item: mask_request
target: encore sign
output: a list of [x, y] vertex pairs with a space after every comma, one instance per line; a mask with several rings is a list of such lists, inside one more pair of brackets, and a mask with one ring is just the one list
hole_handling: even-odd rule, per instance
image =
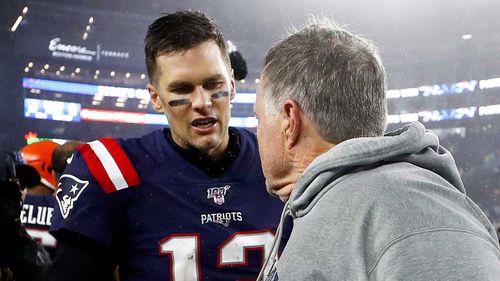
[[61, 38], [53, 38], [49, 43], [48, 49], [52, 52], [52, 57], [58, 57], [76, 60], [88, 61], [92, 61], [94, 60], [99, 61], [103, 57], [107, 57], [128, 59], [130, 56], [128, 52], [123, 52], [106, 50], [102, 50], [100, 44], [97, 44], [96, 51], [90, 50], [83, 46], [65, 44], [61, 43]]

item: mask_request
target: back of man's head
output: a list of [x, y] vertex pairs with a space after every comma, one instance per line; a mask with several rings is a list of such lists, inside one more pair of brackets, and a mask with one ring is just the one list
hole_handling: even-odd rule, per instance
[[19, 184], [22, 189], [31, 189], [37, 186], [42, 184], [41, 181], [41, 177], [37, 170], [33, 167], [31, 165], [25, 164], [19, 164], [21, 165], [16, 165], [16, 173], [18, 181]]
[[198, 11], [180, 11], [175, 13], [166, 15], [157, 19], [149, 26], [145, 40], [145, 59], [149, 78], [151, 83], [154, 81], [156, 68], [156, 57], [169, 52], [181, 52], [186, 51], [204, 42], [211, 40], [217, 44], [228, 69], [230, 71], [230, 61], [226, 43], [221, 33], [215, 23], [203, 13]]
[[385, 71], [376, 48], [373, 43], [350, 32], [325, 18], [312, 18], [307, 26], [294, 32], [269, 51], [264, 62], [262, 85], [264, 102], [266, 106], [266, 112], [273, 115], [278, 113], [284, 101], [290, 99], [297, 102], [306, 116], [312, 121], [321, 137], [330, 143], [339, 143], [350, 138], [379, 136], [383, 134], [386, 124], [386, 101], [385, 97], [386, 83]]

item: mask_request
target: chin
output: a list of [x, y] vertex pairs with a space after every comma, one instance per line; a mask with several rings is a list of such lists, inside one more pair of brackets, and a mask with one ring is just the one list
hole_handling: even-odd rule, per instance
[[289, 199], [289, 195], [285, 196], [278, 196], [281, 201], [283, 202], [287, 202]]
[[[274, 185], [270, 184], [266, 179], [266, 184], [265, 182], [267, 192], [272, 196], [274, 197], [278, 197], [281, 201], [285, 202], [288, 201], [289, 197], [290, 197], [290, 193], [286, 193], [285, 190], [281, 187]], [[281, 193], [280, 191], [281, 189]]]
[[193, 142], [192, 141], [192, 146], [198, 150], [203, 151], [208, 151], [216, 149], [222, 142], [221, 138], [217, 136], [212, 135], [210, 136], [204, 136]]

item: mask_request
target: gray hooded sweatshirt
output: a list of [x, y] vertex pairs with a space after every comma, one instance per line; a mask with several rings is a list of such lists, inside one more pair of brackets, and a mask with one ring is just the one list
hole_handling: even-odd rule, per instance
[[478, 206], [467, 196], [452, 155], [440, 145], [437, 136], [425, 130], [424, 126], [417, 122], [381, 137], [352, 139], [341, 143], [315, 159], [308, 167], [295, 185], [284, 211], [294, 218], [294, 226], [287, 244], [276, 266], [268, 264], [265, 268], [277, 269], [277, 275], [271, 280], [378, 280], [500, 280], [500, 251], [496, 231]]

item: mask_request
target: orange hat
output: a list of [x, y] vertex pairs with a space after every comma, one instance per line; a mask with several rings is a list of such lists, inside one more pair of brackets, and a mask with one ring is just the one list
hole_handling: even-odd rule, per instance
[[41, 177], [41, 182], [48, 187], [53, 190], [55, 190], [57, 185], [56, 179], [52, 173], [52, 155], [54, 150], [59, 144], [49, 140], [44, 140], [27, 145], [21, 149], [21, 154], [26, 164], [33, 166], [37, 170]]

